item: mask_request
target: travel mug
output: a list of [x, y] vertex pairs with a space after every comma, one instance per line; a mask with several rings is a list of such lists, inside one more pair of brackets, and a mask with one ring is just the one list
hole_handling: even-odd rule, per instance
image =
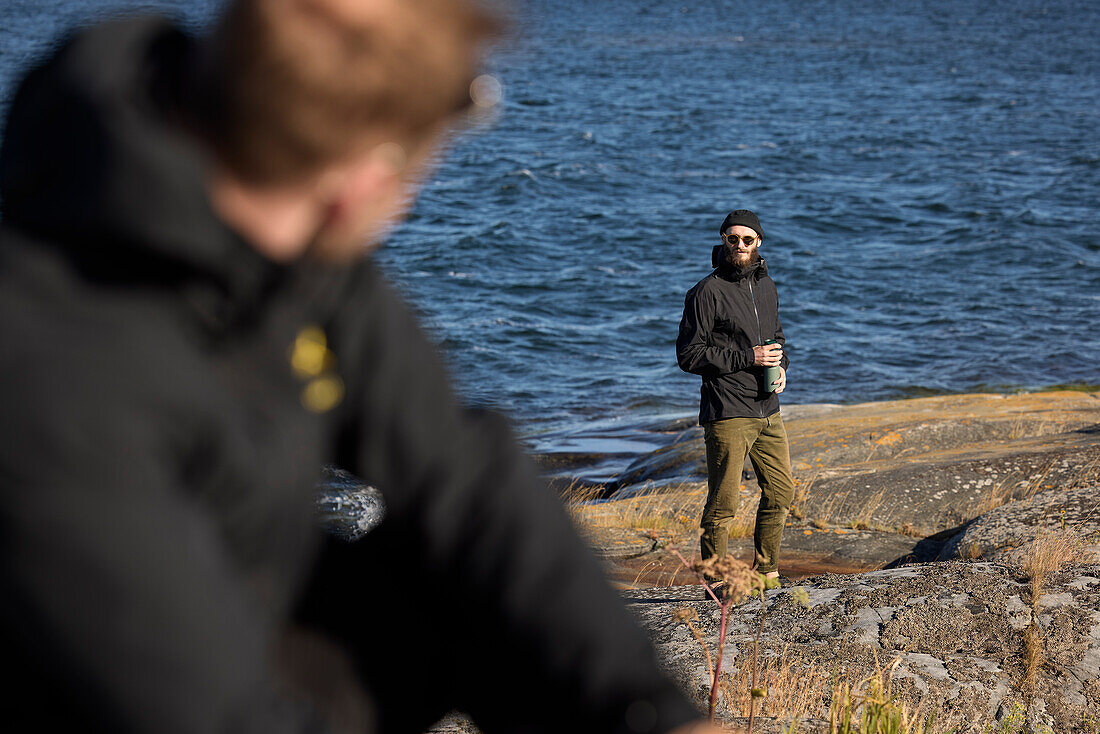
[[[769, 393], [774, 391], [776, 389], [773, 383], [780, 378], [781, 368], [778, 366], [770, 366], [765, 368], [765, 392]], [[770, 339], [763, 342], [764, 345], [774, 344], [777, 343], [775, 339]]]

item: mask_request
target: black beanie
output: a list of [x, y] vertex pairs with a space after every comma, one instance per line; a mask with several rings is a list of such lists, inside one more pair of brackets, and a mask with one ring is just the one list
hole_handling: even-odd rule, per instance
[[763, 239], [764, 233], [758, 218], [752, 211], [745, 209], [740, 209], [731, 212], [727, 215], [720, 229], [720, 234], [723, 234], [729, 228], [733, 226], [740, 225], [748, 227], [756, 231], [759, 236]]

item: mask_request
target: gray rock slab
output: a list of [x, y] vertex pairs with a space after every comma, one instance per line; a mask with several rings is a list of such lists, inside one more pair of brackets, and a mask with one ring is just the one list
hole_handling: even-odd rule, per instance
[[938, 557], [942, 560], [963, 557], [978, 557], [1018, 564], [1028, 552], [1028, 546], [1041, 534], [1056, 534], [1068, 528], [1083, 543], [1079, 552], [1093, 558], [1100, 550], [1100, 484], [1067, 488], [1052, 488], [1041, 491], [1030, 498], [993, 509], [974, 520], [944, 546]]

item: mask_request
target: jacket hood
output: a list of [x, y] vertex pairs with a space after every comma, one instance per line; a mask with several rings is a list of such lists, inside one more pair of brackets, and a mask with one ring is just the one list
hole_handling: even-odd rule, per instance
[[115, 271], [115, 277], [142, 277], [153, 267], [162, 277], [189, 278], [200, 276], [217, 282], [225, 294], [244, 299], [258, 292], [280, 267], [262, 256], [215, 215], [207, 197], [204, 174], [208, 156], [172, 117], [172, 110], [186, 108], [184, 74], [196, 43], [163, 18], [141, 17], [115, 21], [84, 30], [65, 41], [55, 55], [27, 76], [13, 100], [0, 153], [0, 203], [4, 224], [57, 244], [85, 266]]

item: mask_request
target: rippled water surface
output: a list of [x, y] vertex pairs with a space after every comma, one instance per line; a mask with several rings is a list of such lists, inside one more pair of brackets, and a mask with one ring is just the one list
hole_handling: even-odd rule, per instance
[[[709, 252], [726, 211], [744, 206], [758, 211], [767, 233], [763, 253], [779, 286], [791, 364], [787, 402], [854, 401], [978, 389], [1010, 390], [1068, 383], [1100, 383], [1100, 16], [1100, 5], [1089, 0], [965, 4], [946, 0], [911, 3], [779, 0], [770, 3], [546, 0], [521, 6], [514, 37], [492, 63], [506, 90], [501, 117], [489, 132], [462, 137], [380, 258], [443, 347], [466, 399], [509, 410], [525, 432], [696, 410], [699, 379], [679, 372], [672, 351], [685, 290], [709, 272]], [[19, 68], [89, 2], [13, 3], [0, 10], [0, 94], [6, 103]], [[211, 4], [176, 3], [199, 23]]]

